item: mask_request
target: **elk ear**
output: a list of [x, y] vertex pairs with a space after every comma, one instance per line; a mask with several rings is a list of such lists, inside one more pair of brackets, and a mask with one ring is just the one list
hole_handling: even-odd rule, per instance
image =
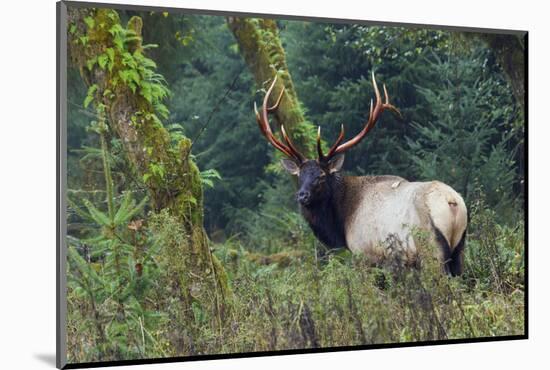
[[338, 154], [328, 162], [328, 165], [329, 173], [332, 173], [340, 171], [343, 165], [345, 157], [343, 153], [339, 154]]
[[281, 160], [281, 163], [284, 169], [289, 173], [293, 175], [298, 175], [300, 170], [298, 165], [295, 161], [288, 159], [285, 158]]

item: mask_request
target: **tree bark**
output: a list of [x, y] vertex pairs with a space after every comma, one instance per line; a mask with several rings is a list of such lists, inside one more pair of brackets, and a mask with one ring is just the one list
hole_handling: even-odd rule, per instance
[[258, 88], [266, 88], [277, 74], [278, 79], [271, 98], [274, 103], [284, 85], [285, 93], [278, 110], [274, 113], [279, 126], [283, 125], [300, 151], [310, 158], [314, 156], [315, 129], [306, 119], [296, 93], [290, 73], [287, 66], [285, 52], [279, 37], [279, 32], [276, 22], [271, 19], [241, 18], [236, 17], [227, 17], [227, 24], [236, 39], [243, 57], [253, 75]]
[[[133, 37], [118, 48], [112, 31], [121, 23], [116, 11], [109, 9], [89, 9], [69, 8], [69, 53], [71, 61], [79, 69], [86, 84], [95, 87], [93, 105], [107, 117], [110, 131], [120, 139], [130, 164], [143, 181], [150, 195], [152, 208], [158, 213], [166, 213], [176, 221], [184, 238], [175, 238], [171, 245], [165, 245], [162, 250], [168, 263], [167, 277], [177, 291], [181, 305], [181, 310], [188, 323], [194, 323], [192, 304], [198, 304], [202, 309], [210, 313], [211, 325], [221, 328], [225, 306], [225, 298], [229, 293], [224, 269], [210, 252], [207, 236], [203, 226], [203, 192], [198, 168], [189, 156], [191, 141], [186, 138], [173, 146], [169, 134], [157, 116], [154, 104], [145, 97], [143, 87], [138, 82], [134, 87], [119, 78], [129, 66], [124, 58], [131, 58], [144, 53], [141, 41], [142, 19], [132, 16], [126, 28]], [[176, 355], [193, 353], [192, 338], [177, 339], [185, 344], [176, 350]], [[112, 53], [113, 63], [109, 68], [100, 65], [96, 60]], [[190, 337], [194, 336], [188, 327], [184, 329]]]
[[523, 111], [525, 108], [525, 56], [524, 41], [523, 37], [514, 35], [486, 34], [480, 34], [479, 37], [487, 43], [494, 53], [498, 63], [501, 67], [512, 89], [515, 98]]

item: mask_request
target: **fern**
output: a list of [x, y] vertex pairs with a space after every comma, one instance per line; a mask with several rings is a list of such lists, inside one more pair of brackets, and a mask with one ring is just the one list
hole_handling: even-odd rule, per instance
[[200, 174], [200, 178], [202, 185], [208, 187], [213, 188], [215, 180], [221, 180], [222, 178], [220, 174], [217, 170], [213, 169], [206, 169], [208, 170], [201, 171]]

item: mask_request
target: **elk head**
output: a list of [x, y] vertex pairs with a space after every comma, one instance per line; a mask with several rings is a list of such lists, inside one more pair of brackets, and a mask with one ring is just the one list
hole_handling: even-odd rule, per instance
[[297, 149], [286, 132], [284, 126], [280, 126], [283, 142], [276, 138], [272, 132], [268, 118], [268, 114], [276, 111], [280, 104], [284, 91], [284, 87], [274, 105], [268, 106], [270, 97], [276, 82], [276, 76], [274, 79], [264, 98], [261, 111], [259, 113], [255, 103], [254, 107], [259, 128], [270, 144], [287, 156], [282, 162], [284, 169], [291, 174], [298, 176], [299, 188], [296, 194], [297, 201], [304, 207], [308, 207], [326, 199], [330, 196], [331, 190], [330, 183], [341, 169], [344, 161], [344, 152], [358, 144], [374, 126], [384, 110], [388, 109], [400, 115], [397, 108], [390, 104], [385, 84], [383, 88], [386, 102], [382, 102], [379, 90], [373, 72], [372, 79], [375, 92], [376, 102], [374, 106], [371, 98], [369, 117], [363, 128], [355, 137], [343, 143], [344, 135], [344, 128], [342, 124], [340, 133], [336, 141], [330, 148], [326, 156], [323, 152], [321, 144], [321, 130], [319, 125], [317, 136], [317, 159], [308, 159], [301, 153]]

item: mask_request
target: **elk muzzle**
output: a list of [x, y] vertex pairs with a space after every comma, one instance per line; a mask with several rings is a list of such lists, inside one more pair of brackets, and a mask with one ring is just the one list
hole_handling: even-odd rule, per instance
[[310, 204], [311, 200], [311, 194], [309, 191], [305, 190], [299, 190], [296, 194], [296, 198], [298, 202], [302, 205], [306, 206]]

